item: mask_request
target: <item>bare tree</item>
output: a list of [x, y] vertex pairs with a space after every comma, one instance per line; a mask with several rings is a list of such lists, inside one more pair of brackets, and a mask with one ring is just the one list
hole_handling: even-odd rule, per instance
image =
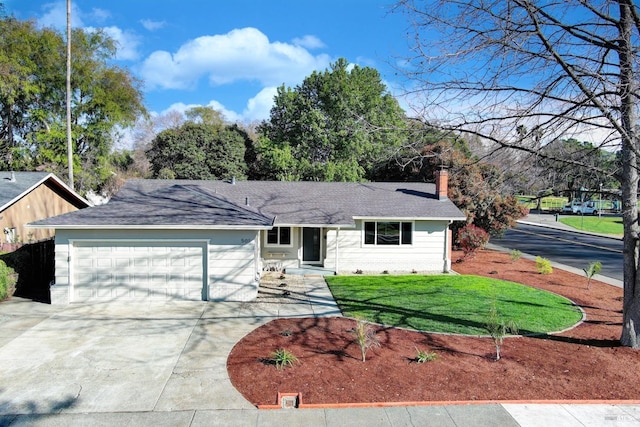
[[[640, 19], [638, 7], [630, 0], [401, 0], [395, 7], [410, 18], [414, 31], [412, 56], [402, 63], [411, 88], [405, 95], [421, 107], [417, 112], [428, 122], [447, 130], [474, 134], [501, 147], [514, 148], [553, 160], [588, 167], [588, 163], [578, 158], [556, 158], [541, 149], [546, 143], [559, 138], [589, 139], [599, 149], [621, 150], [622, 168], [617, 176], [622, 188], [624, 233], [624, 287], [622, 345], [640, 348], [640, 303], [638, 200], [638, 80]], [[538, 146], [523, 143], [532, 135], [543, 135], [542, 143]], [[525, 138], [517, 131], [522, 126], [529, 130]]]

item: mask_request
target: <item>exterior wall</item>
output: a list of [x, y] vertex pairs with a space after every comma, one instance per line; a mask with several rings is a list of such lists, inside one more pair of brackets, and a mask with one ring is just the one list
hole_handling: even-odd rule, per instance
[[257, 297], [259, 281], [259, 261], [255, 256], [259, 232], [250, 230], [100, 230], [57, 230], [55, 242], [55, 283], [51, 290], [52, 304], [68, 304], [70, 299], [73, 259], [72, 245], [74, 240], [129, 241], [157, 240], [168, 241], [202, 240], [206, 242], [207, 250], [207, 257], [204, 267], [208, 290], [206, 294], [210, 300], [249, 301]]
[[[0, 229], [10, 228], [16, 228], [16, 232], [18, 236], [18, 241], [24, 243], [46, 239], [54, 236], [54, 229], [28, 229], [24, 227], [25, 224], [54, 216], [78, 210], [78, 207], [60, 195], [55, 187], [50, 186], [47, 182], [44, 182], [15, 203], [0, 213]], [[0, 233], [0, 242], [7, 243], [5, 233]]]
[[267, 270], [273, 269], [278, 270], [289, 268], [298, 268], [300, 265], [300, 257], [302, 234], [301, 229], [296, 227], [292, 227], [291, 246], [279, 245], [266, 245], [266, 232], [262, 230], [261, 235], [260, 255], [261, 254], [263, 268]]
[[[409, 245], [391, 245], [387, 246], [363, 245], [363, 220], [358, 220], [354, 229], [327, 230], [326, 257], [324, 263], [325, 268], [334, 268], [339, 273], [352, 273], [358, 270], [368, 273], [380, 273], [384, 271], [400, 273], [405, 272], [437, 272], [450, 271], [450, 261], [448, 247], [448, 221], [414, 221], [413, 243]], [[336, 234], [338, 237], [338, 265], [336, 269]]]

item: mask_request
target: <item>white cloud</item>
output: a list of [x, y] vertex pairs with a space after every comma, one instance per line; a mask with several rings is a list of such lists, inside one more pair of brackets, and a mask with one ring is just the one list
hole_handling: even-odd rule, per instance
[[264, 85], [296, 84], [314, 70], [327, 68], [331, 60], [327, 54], [312, 55], [303, 47], [280, 42], [270, 42], [266, 35], [254, 28], [242, 28], [222, 35], [204, 36], [188, 41], [172, 54], [166, 51], [155, 51], [143, 62], [140, 73], [148, 88], [178, 89], [193, 88], [202, 77], [206, 76], [212, 85], [221, 85], [239, 81], [257, 81]]
[[[138, 47], [140, 44], [140, 39], [133, 31], [125, 30], [115, 26], [99, 27], [110, 37], [115, 41], [117, 48], [117, 53], [116, 58], [120, 60], [134, 60], [139, 58]], [[48, 3], [43, 6], [44, 14], [36, 20], [41, 27], [54, 28], [66, 33], [66, 1], [59, 1], [52, 3]], [[72, 3], [71, 18], [73, 28], [82, 28], [89, 32], [96, 31], [98, 27], [94, 26], [88, 26], [86, 22], [102, 23], [111, 16], [107, 10], [96, 8], [87, 13], [79, 9], [74, 2]]]
[[[42, 7], [44, 11], [43, 15], [37, 19], [38, 24], [43, 27], [50, 28], [55, 28], [61, 30], [66, 28], [67, 16], [66, 1], [59, 1], [57, 2], [44, 4]], [[71, 5], [71, 21], [72, 27], [83, 27], [82, 15], [78, 7], [73, 2]]]
[[274, 98], [277, 93], [277, 87], [273, 86], [264, 88], [255, 96], [247, 101], [247, 105], [242, 114], [242, 122], [248, 122], [259, 121], [268, 119], [270, 115], [270, 111], [274, 103]]
[[111, 17], [111, 13], [108, 11], [104, 9], [94, 8], [90, 14], [89, 15], [91, 18], [93, 20], [100, 23], [105, 21], [109, 18]]
[[162, 28], [166, 25], [166, 21], [154, 21], [150, 19], [143, 19], [139, 21], [146, 30], [150, 31], [154, 31]]
[[[213, 108], [215, 110], [220, 112], [225, 120], [229, 122], [241, 122], [242, 118], [239, 114], [233, 111], [227, 109], [218, 101], [213, 100], [204, 106]], [[187, 104], [180, 102], [171, 105], [166, 109], [159, 114], [161, 115], [165, 115], [171, 112], [178, 112], [184, 115], [185, 112], [195, 107], [199, 107], [203, 105], [197, 104]]]
[[[66, 31], [67, 8], [65, 0], [55, 2], [47, 3], [42, 6], [43, 11], [43, 15], [36, 20], [41, 27], [53, 28]], [[71, 2], [71, 23], [73, 28], [80, 28], [84, 27], [87, 21], [101, 23], [108, 19], [111, 15], [109, 11], [102, 9], [94, 8], [89, 12], [85, 12], [76, 5], [78, 4]]]
[[[140, 37], [131, 31], [126, 31], [114, 26], [107, 27], [102, 27], [102, 30], [111, 38], [115, 41], [117, 49], [116, 59], [123, 60], [135, 60], [139, 58], [138, 47], [140, 43]], [[88, 26], [85, 30], [90, 31], [95, 30]]]
[[303, 47], [307, 49], [315, 49], [327, 47], [320, 39], [315, 36], [311, 35], [306, 35], [301, 38], [294, 38], [292, 42], [294, 45]]
[[[274, 102], [274, 97], [278, 91], [276, 86], [264, 88], [253, 97], [248, 100], [246, 106], [241, 113], [228, 109], [221, 103], [216, 100], [212, 100], [204, 106], [210, 107], [220, 112], [227, 122], [233, 122], [249, 123], [264, 120], [269, 118], [270, 112]], [[201, 106], [198, 104], [187, 104], [179, 102], [171, 105], [159, 114], [164, 115], [173, 111], [183, 114], [191, 108]]]

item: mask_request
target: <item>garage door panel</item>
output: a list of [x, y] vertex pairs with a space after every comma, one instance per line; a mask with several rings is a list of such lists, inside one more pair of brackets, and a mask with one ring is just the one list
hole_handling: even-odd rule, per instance
[[156, 300], [179, 299], [202, 300], [204, 281], [204, 249], [202, 245], [190, 243], [146, 242], [78, 242], [74, 247], [73, 259], [74, 277], [74, 301], [111, 300]]

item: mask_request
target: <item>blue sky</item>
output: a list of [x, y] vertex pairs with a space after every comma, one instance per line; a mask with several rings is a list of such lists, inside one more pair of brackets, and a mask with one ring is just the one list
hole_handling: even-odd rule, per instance
[[[144, 82], [145, 103], [150, 112], [162, 114], [172, 109], [181, 111], [193, 105], [209, 105], [223, 112], [228, 120], [248, 122], [267, 118], [276, 88], [282, 84], [294, 87], [314, 70], [323, 70], [341, 56], [352, 63], [377, 68], [390, 89], [396, 86], [393, 64], [407, 53], [407, 23], [402, 15], [389, 13], [393, 1], [385, 0], [236, 0], [232, 1], [190, 0], [72, 0], [72, 25], [87, 29], [102, 28], [119, 43], [119, 51], [116, 65], [127, 68]], [[42, 26], [54, 27], [64, 31], [66, 23], [66, 1], [4, 0], [6, 12], [21, 20], [34, 19]]]

